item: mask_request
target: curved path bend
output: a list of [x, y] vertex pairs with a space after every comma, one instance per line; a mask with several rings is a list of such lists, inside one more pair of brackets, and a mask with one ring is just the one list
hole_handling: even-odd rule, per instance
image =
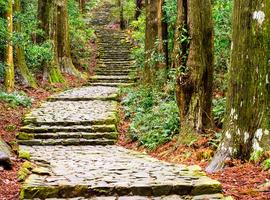
[[25, 151], [30, 153], [32, 162], [36, 164], [30, 175], [23, 184], [21, 192], [21, 199], [62, 199], [83, 200], [87, 199], [100, 200], [142, 200], [151, 199], [155, 200], [210, 199], [224, 199], [220, 193], [221, 189], [220, 183], [207, 177], [197, 167], [171, 164], [160, 161], [144, 154], [128, 150], [115, 145], [118, 135], [116, 126], [118, 121], [117, 110], [118, 91], [119, 86], [128, 86], [134, 83], [134, 79], [128, 75], [134, 70], [130, 56], [130, 44], [125, 41], [126, 36], [123, 32], [107, 28], [110, 21], [110, 10], [112, 6], [105, 4], [95, 13], [96, 18], [90, 22], [95, 25], [100, 56], [95, 76], [91, 77], [89, 81], [89, 86], [70, 90], [53, 96], [41, 106], [25, 116], [24, 121], [25, 125], [17, 137], [21, 152]]

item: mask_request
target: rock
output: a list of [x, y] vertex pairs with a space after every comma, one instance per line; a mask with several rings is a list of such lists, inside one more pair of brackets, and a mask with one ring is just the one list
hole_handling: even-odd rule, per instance
[[1, 166], [5, 169], [11, 169], [12, 167], [12, 163], [9, 156], [4, 152], [0, 152], [0, 166]]
[[11, 151], [7, 144], [0, 138], [0, 166], [1, 166], [5, 169], [11, 169], [12, 167], [12, 163], [10, 158], [12, 154], [11, 155]]

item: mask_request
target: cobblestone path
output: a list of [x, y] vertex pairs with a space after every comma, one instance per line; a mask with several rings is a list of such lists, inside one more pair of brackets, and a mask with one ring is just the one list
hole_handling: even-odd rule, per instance
[[159, 161], [144, 154], [128, 150], [118, 146], [114, 145], [117, 139], [117, 130], [116, 125], [118, 121], [117, 112], [118, 86], [127, 86], [134, 83], [134, 78], [130, 78], [129, 73], [133, 71], [130, 55], [130, 44], [125, 42], [125, 36], [123, 32], [106, 28], [109, 21], [110, 5], [105, 5], [100, 9], [92, 23], [96, 25], [100, 57], [95, 76], [91, 77], [88, 86], [67, 91], [53, 96], [41, 106], [25, 116], [24, 121], [25, 125], [17, 137], [21, 152], [30, 152], [31, 160], [35, 165], [31, 175], [27, 178], [22, 187], [21, 194], [21, 199], [63, 199], [82, 200], [86, 199], [107, 200], [141, 200], [152, 199], [156, 200], [207, 199], [224, 199], [220, 193], [221, 189], [220, 183], [207, 177], [195, 166], [175, 165]]

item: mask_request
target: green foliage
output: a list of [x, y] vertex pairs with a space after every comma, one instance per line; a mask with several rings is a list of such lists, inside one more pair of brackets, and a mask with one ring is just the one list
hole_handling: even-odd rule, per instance
[[232, 14], [233, 0], [215, 0], [213, 4], [213, 9], [214, 29], [215, 33], [214, 42], [215, 52], [214, 50], [215, 60], [214, 83], [215, 88], [216, 88], [220, 91], [225, 92], [227, 89], [227, 80], [226, 76], [229, 65], [230, 60], [231, 44], [232, 22]]
[[270, 158], [266, 159], [263, 163], [263, 169], [265, 170], [269, 170], [270, 168]]
[[224, 118], [226, 110], [226, 98], [224, 97], [225, 98], [213, 99], [213, 112], [214, 120], [217, 126], [222, 126], [223, 122], [224, 122]]
[[132, 34], [131, 36], [134, 41], [136, 44], [136, 45], [132, 50], [132, 56], [135, 60], [135, 66], [142, 69], [144, 66], [145, 53], [144, 51], [145, 33], [145, 15], [143, 12], [140, 17], [139, 17], [137, 21], [136, 20], [131, 23], [131, 28], [133, 29]]
[[[69, 0], [68, 3], [69, 24], [70, 42], [71, 48], [71, 52], [73, 57], [76, 57], [77, 60], [83, 59], [88, 60], [90, 57], [91, 51], [88, 43], [89, 39], [94, 39], [95, 37], [94, 33], [94, 29], [89, 28], [84, 20], [78, 5], [77, 1], [73, 0]], [[88, 5], [87, 3], [87, 9], [92, 9], [98, 2], [97, 0]]]
[[13, 36], [13, 45], [20, 45], [25, 51], [25, 57], [27, 65], [30, 70], [34, 71], [43, 70], [43, 63], [52, 60], [53, 56], [52, 46], [50, 41], [46, 41], [39, 43], [35, 42], [37, 37], [43, 37], [44, 32], [38, 27], [37, 11], [38, 9], [38, 1], [32, 0], [27, 1], [22, 1], [22, 12], [14, 12], [14, 23], [21, 23], [21, 32], [14, 31]]
[[252, 153], [250, 157], [250, 160], [256, 163], [260, 162], [263, 155], [263, 150], [259, 150], [252, 152]]
[[174, 43], [174, 34], [175, 26], [177, 18], [177, 0], [165, 0], [165, 3], [163, 8], [164, 14], [164, 20], [167, 22], [168, 26], [168, 44], [169, 52], [172, 52]]
[[27, 96], [24, 92], [20, 92], [6, 93], [2, 91], [0, 91], [0, 100], [7, 102], [12, 106], [14, 107], [17, 106], [30, 107], [32, 104], [32, 99]]
[[46, 62], [50, 61], [53, 57], [52, 44], [50, 41], [47, 41], [41, 44], [30, 43], [28, 44], [26, 49], [25, 50], [26, 55], [26, 59], [29, 69], [36, 70], [40, 69], [40, 68], [44, 62]]
[[[138, 140], [140, 144], [146, 147], [151, 150], [153, 150], [162, 144], [171, 140], [175, 134], [179, 133], [179, 123], [178, 108], [175, 100], [174, 85], [174, 81], [168, 81], [164, 80], [164, 72], [159, 72], [161, 73], [157, 73], [156, 83], [155, 87], [149, 87], [142, 85], [136, 88], [127, 89], [127, 91], [123, 91], [128, 94], [125, 97], [122, 102], [124, 109], [126, 117], [131, 119], [130, 129], [129, 127], [130, 138], [134, 140]], [[173, 75], [173, 72], [168, 73]]]
[[229, 64], [231, 39], [232, 25], [231, 18], [233, 1], [231, 0], [216, 0], [214, 3], [213, 8], [213, 12], [215, 35], [215, 51], [216, 61], [215, 63], [219, 70], [224, 70], [226, 71]]
[[124, 0], [126, 1], [122, 1], [123, 5], [123, 14], [125, 19], [128, 25], [134, 18], [135, 11], [136, 9], [136, 5], [134, 0]]

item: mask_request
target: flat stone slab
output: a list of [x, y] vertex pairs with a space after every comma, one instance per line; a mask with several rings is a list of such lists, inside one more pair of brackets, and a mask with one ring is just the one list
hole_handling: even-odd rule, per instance
[[[116, 124], [117, 102], [113, 101], [108, 101], [94, 100], [92, 101], [64, 101], [46, 102], [40, 107], [34, 110], [29, 114], [25, 118], [25, 123], [32, 123], [42, 125], [53, 125], [57, 124], [59, 125], [90, 124]], [[105, 121], [109, 121], [108, 123]]]
[[69, 90], [53, 96], [49, 98], [49, 100], [54, 101], [58, 100], [78, 101], [82, 100], [86, 101], [91, 100], [115, 100], [118, 96], [119, 89], [116, 87], [94, 86], [96, 87], [90, 86], [92, 87], [87, 86], [89, 87], [76, 88], [76, 89]]
[[[68, 198], [68, 200], [222, 200], [226, 200], [222, 194], [212, 194], [214, 195], [209, 195], [191, 196], [187, 196], [173, 195], [157, 197], [153, 197], [137, 196], [121, 196], [119, 197], [111, 196], [105, 197], [107, 196], [96, 197], [96, 196], [89, 198], [80, 197], [72, 198]], [[67, 200], [65, 197], [65, 199], [61, 198], [48, 198], [45, 200]], [[39, 199], [33, 199], [36, 200], [41, 200]]]
[[180, 195], [196, 195], [217, 193], [221, 191], [220, 183], [207, 177], [202, 173], [182, 165], [176, 165], [163, 162], [144, 154], [128, 150], [115, 145], [103, 146], [22, 146], [19, 147], [24, 151], [30, 152], [32, 160], [41, 163], [49, 163], [48, 168], [50, 175], [46, 175], [32, 174], [26, 181], [23, 187], [23, 192], [26, 198], [52, 198], [56, 197], [59, 198], [76, 197], [80, 196], [85, 197], [90, 197], [94, 195], [102, 195], [109, 196], [118, 195], [122, 196], [126, 195], [155, 196], [175, 194]]

